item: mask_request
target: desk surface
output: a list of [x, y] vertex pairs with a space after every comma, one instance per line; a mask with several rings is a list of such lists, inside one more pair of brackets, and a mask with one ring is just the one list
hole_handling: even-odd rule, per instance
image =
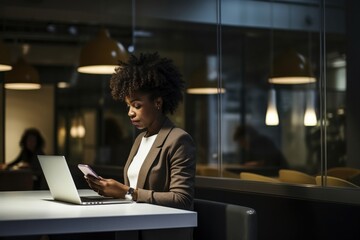
[[[0, 192], [0, 236], [11, 236], [64, 233], [90, 232], [109, 231], [139, 230], [152, 229], [178, 228], [193, 227], [197, 227], [197, 213], [195, 212], [142, 203], [115, 204], [101, 205], [76, 205], [53, 201], [49, 191], [15, 191], [13, 192]], [[85, 190], [80, 190], [80, 195], [86, 195], [93, 191]]]

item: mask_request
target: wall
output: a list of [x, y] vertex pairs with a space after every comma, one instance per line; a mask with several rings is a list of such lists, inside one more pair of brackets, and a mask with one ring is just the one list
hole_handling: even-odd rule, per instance
[[45, 140], [45, 154], [52, 154], [54, 151], [54, 131], [55, 127], [54, 110], [55, 88], [51, 85], [42, 85], [40, 90], [21, 91], [13, 90], [5, 90], [5, 162], [9, 162], [15, 159], [20, 150], [19, 142], [23, 132], [26, 128], [33, 127], [38, 128], [42, 134]]

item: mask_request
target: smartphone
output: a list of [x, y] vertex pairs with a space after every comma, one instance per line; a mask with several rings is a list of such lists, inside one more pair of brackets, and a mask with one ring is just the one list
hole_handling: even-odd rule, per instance
[[91, 175], [95, 177], [96, 178], [101, 179], [101, 178], [89, 165], [85, 164], [78, 164], [78, 168], [83, 172], [85, 176], [87, 175]]

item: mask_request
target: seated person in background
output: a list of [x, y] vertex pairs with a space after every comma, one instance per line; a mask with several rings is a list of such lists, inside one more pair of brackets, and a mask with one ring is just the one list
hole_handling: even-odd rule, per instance
[[240, 148], [243, 152], [244, 159], [242, 160], [242, 164], [246, 166], [271, 166], [283, 168], [287, 168], [287, 163], [285, 158], [281, 151], [279, 150], [271, 139], [264, 135], [259, 134], [253, 127], [249, 126], [239, 126], [236, 130], [234, 134], [233, 139], [238, 143]]
[[27, 128], [24, 132], [21, 138], [20, 143], [21, 150], [19, 154], [16, 159], [9, 163], [1, 165], [0, 169], [13, 170], [24, 169], [28, 169], [32, 171], [35, 179], [34, 184], [34, 188], [37, 189], [40, 187], [40, 182], [42, 174], [41, 168], [38, 160], [36, 155], [43, 155], [44, 153], [43, 149], [45, 145], [45, 141], [40, 132], [40, 131], [35, 128]]

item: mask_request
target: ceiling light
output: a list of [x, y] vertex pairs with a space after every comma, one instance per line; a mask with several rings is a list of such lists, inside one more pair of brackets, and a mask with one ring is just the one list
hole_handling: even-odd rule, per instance
[[98, 74], [110, 74], [114, 73], [114, 69], [118, 66], [119, 61], [125, 61], [127, 57], [127, 54], [124, 47], [119, 43], [111, 38], [107, 30], [102, 28], [97, 35], [96, 38], [88, 42], [83, 48], [81, 52], [80, 57], [79, 66], [77, 70], [81, 73]]
[[266, 125], [271, 126], [275, 126], [279, 125], [279, 118], [276, 103], [276, 94], [275, 89], [270, 89], [268, 95], [268, 104], [265, 121]]
[[58, 82], [57, 85], [58, 88], [63, 88], [61, 89], [65, 88], [69, 88], [70, 87], [70, 83], [66, 82]]
[[0, 71], [8, 71], [12, 69], [10, 58], [10, 53], [8, 49], [2, 41], [0, 39]]
[[4, 87], [7, 89], [22, 90], [30, 90], [39, 89], [41, 88], [38, 71], [33, 67], [27, 63], [23, 57], [20, 57], [17, 62], [13, 67], [11, 71], [5, 73], [5, 83]]
[[306, 60], [304, 56], [297, 52], [292, 49], [279, 56], [274, 62], [273, 67], [273, 71], [269, 79], [269, 82], [275, 84], [299, 84], [312, 83], [317, 80], [310, 74], [309, 64]]
[[225, 93], [225, 89], [223, 88], [219, 88], [216, 79], [212, 79], [212, 80], [207, 78], [204, 69], [199, 69], [199, 71], [194, 74], [186, 91], [189, 94], [216, 94], [221, 93], [221, 94]]
[[68, 28], [68, 32], [72, 35], [77, 35], [78, 34], [78, 30], [77, 27], [73, 26], [69, 26]]
[[316, 126], [317, 124], [317, 118], [315, 110], [315, 92], [313, 91], [308, 91], [307, 94], [308, 95], [306, 101], [306, 108], [304, 118], [304, 125], [307, 126]]
[[221, 94], [225, 93], [225, 88], [222, 88], [218, 86], [218, 81], [217, 60], [216, 56], [208, 56], [207, 58], [207, 62], [206, 67], [202, 67], [200, 68], [195, 72], [190, 80], [189, 86], [188, 86], [187, 90], [186, 90], [188, 94], [217, 94], [221, 93]]

